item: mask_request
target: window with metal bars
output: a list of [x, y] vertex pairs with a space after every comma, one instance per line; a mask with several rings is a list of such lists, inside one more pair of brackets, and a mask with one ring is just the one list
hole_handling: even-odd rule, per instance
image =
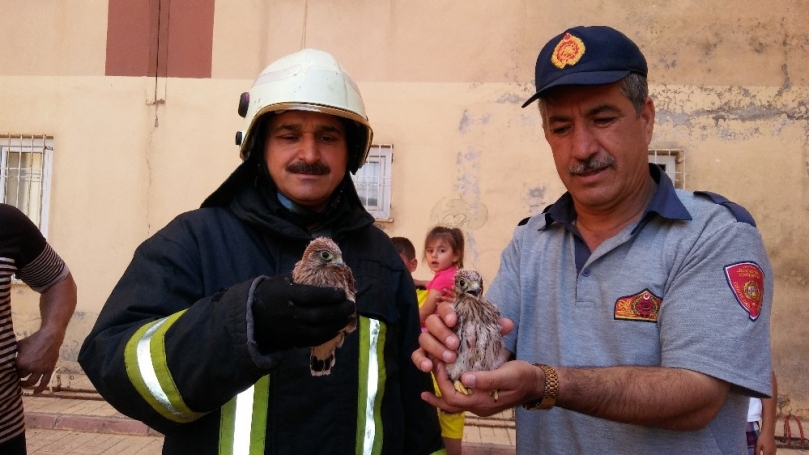
[[684, 149], [649, 149], [648, 154], [648, 161], [659, 165], [672, 181], [675, 187], [679, 189], [685, 189]]
[[43, 235], [47, 237], [47, 225], [51, 172], [51, 163], [53, 148], [52, 137], [44, 135], [0, 134], [0, 201], [16, 207], [26, 214], [39, 228]]
[[391, 205], [391, 172], [393, 149], [393, 145], [389, 144], [372, 145], [365, 163], [352, 178], [361, 201], [366, 209], [377, 221], [391, 221], [390, 211]]

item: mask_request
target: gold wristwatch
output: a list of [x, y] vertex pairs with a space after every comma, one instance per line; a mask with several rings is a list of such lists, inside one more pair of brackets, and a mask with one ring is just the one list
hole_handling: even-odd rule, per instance
[[542, 397], [537, 400], [528, 402], [523, 404], [524, 409], [529, 410], [545, 410], [550, 409], [554, 406], [558, 392], [559, 381], [555, 370], [550, 366], [542, 364], [533, 364], [543, 370], [545, 381]]

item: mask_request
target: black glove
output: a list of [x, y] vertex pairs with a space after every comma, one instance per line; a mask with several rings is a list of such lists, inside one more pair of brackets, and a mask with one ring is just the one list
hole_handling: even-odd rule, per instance
[[339, 331], [347, 325], [355, 313], [356, 309], [355, 303], [347, 299], [343, 290], [330, 287], [319, 287], [292, 283], [291, 274], [284, 274], [262, 280], [255, 289], [252, 308], [255, 324], [255, 339], [262, 353], [284, 350], [295, 347], [317, 346], [335, 337]]

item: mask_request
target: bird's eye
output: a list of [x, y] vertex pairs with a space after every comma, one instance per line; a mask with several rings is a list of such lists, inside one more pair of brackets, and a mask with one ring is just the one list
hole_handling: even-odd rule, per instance
[[459, 285], [461, 288], [465, 288], [467, 287], [467, 283], [465, 279], [461, 279], [460, 281], [459, 279]]
[[321, 251], [320, 255], [322, 259], [328, 261], [332, 259], [332, 255], [330, 252], [326, 251]]

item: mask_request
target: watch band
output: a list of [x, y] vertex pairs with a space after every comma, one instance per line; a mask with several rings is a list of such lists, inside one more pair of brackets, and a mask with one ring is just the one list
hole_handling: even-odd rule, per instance
[[543, 364], [533, 364], [543, 370], [545, 381], [542, 397], [540, 399], [523, 404], [523, 407], [527, 410], [545, 410], [550, 409], [554, 406], [558, 392], [559, 380], [554, 368]]

